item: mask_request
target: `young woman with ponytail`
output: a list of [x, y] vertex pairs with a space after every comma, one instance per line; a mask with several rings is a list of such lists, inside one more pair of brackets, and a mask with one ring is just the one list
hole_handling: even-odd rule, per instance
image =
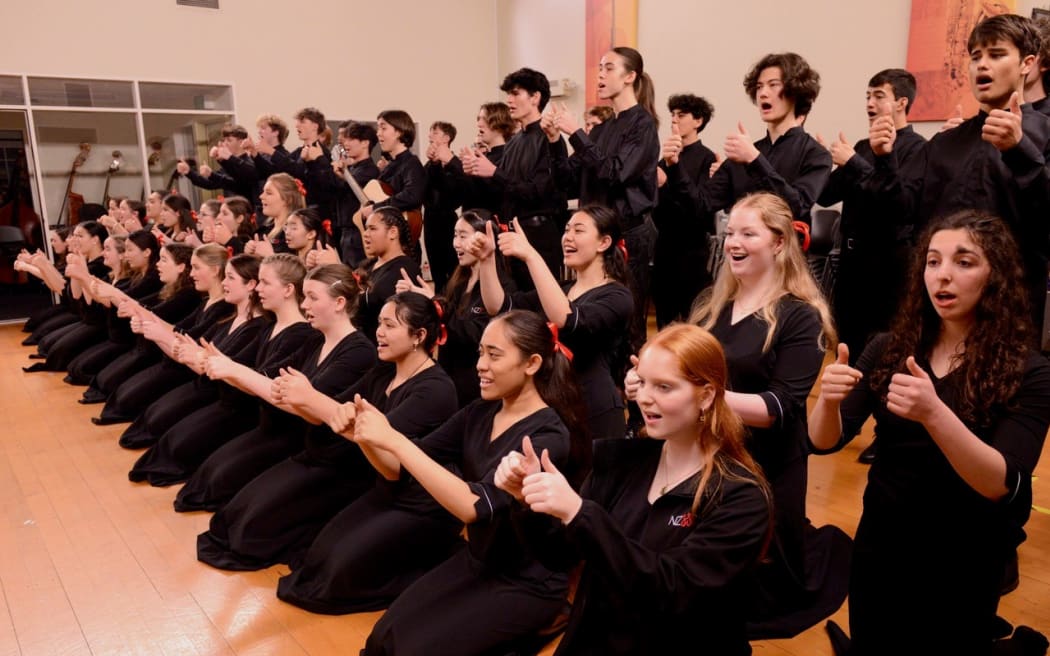
[[189, 200], [183, 196], [173, 193], [164, 197], [161, 206], [157, 224], [152, 231], [155, 236], [162, 245], [173, 242], [183, 242], [190, 238], [191, 234], [195, 234], [196, 224], [192, 207]]
[[224, 300], [223, 281], [228, 255], [227, 250], [217, 244], [209, 243], [196, 248], [191, 258], [190, 275], [196, 291], [204, 296], [204, 301], [191, 314], [176, 322], [170, 322], [153, 312], [145, 310], [139, 313], [143, 337], [157, 346], [165, 356], [160, 361], [123, 380], [109, 397], [99, 417], [91, 420], [98, 425], [130, 422], [153, 401], [195, 377], [193, 372], [172, 359], [173, 349], [181, 334], [195, 340], [204, 335], [220, 321], [232, 317], [235, 307]]
[[[572, 364], [579, 378], [588, 412], [587, 423], [595, 437], [623, 437], [625, 433], [624, 403], [617, 383], [626, 363], [626, 336], [633, 307], [632, 295], [626, 286], [627, 271], [619, 217], [614, 210], [600, 206], [584, 206], [570, 218], [562, 238], [564, 266], [576, 273], [576, 281], [558, 282], [514, 221], [514, 230], [500, 233], [495, 244], [490, 226], [486, 235], [477, 235], [473, 246], [475, 254], [481, 261], [481, 294], [490, 316], [516, 307], [542, 312], [557, 328], [573, 355]], [[508, 295], [502, 288], [493, 258], [496, 246], [504, 256], [524, 260], [535, 286], [534, 291]]]
[[[353, 436], [381, 476], [401, 491], [416, 480], [443, 510], [446, 520], [467, 524], [468, 544], [402, 591], [370, 634], [362, 654], [425, 653], [433, 645], [455, 645], [457, 654], [513, 653], [532, 647], [537, 633], [552, 622], [564, 607], [568, 576], [545, 569], [526, 549], [508, 519], [513, 497], [493, 485], [494, 472], [503, 456], [520, 448], [526, 436], [577, 481], [585, 474], [590, 446], [580, 421], [582, 410], [570, 365], [546, 319], [534, 313], [516, 310], [492, 320], [481, 338], [478, 365], [482, 396], [417, 443], [393, 429], [382, 413], [363, 400], [341, 407], [329, 423], [340, 432], [353, 428]], [[356, 562], [334, 582], [353, 593], [350, 597], [329, 596], [328, 603], [352, 610], [383, 607], [399, 591], [390, 581], [400, 582], [419, 575], [428, 557], [414, 535], [423, 529], [422, 505], [414, 511], [396, 503], [384, 510], [378, 498], [374, 512], [362, 514], [354, 539], [333, 546], [355, 550]], [[330, 557], [346, 565], [346, 557], [335, 551]], [[442, 517], [429, 509], [430, 523]]]
[[[641, 54], [629, 47], [616, 47], [605, 53], [600, 62], [598, 77], [598, 97], [611, 103], [616, 115], [586, 133], [562, 104], [560, 110], [544, 117], [542, 125], [548, 136], [553, 165], [558, 174], [554, 177], [573, 196], [578, 196], [580, 205], [598, 204], [614, 209], [622, 219], [635, 309], [631, 325], [631, 343], [637, 349], [646, 339], [646, 313], [649, 295], [649, 268], [657, 232], [649, 215], [656, 205], [657, 167], [661, 151], [652, 80], [644, 71]], [[574, 154], [569, 157], [561, 133], [568, 135]]]
[[290, 252], [296, 255], [305, 264], [307, 260], [307, 255], [316, 248], [324, 248], [332, 244], [331, 223], [328, 219], [322, 220], [321, 216], [317, 209], [313, 207], [293, 211], [287, 218], [284, 229], [286, 244]]
[[[215, 510], [223, 506], [254, 478], [276, 464], [302, 450], [308, 423], [279, 403], [280, 397], [273, 393], [272, 384], [276, 379], [242, 365], [234, 365], [236, 379], [252, 382], [251, 387], [259, 396], [259, 425], [233, 439], [211, 454], [181, 489], [175, 499], [175, 511]], [[351, 270], [343, 263], [321, 266], [309, 272], [303, 282], [304, 294], [303, 309], [309, 323], [325, 337], [313, 352], [302, 351], [300, 361], [290, 361], [282, 371], [293, 372], [309, 381], [322, 394], [337, 394], [353, 384], [375, 364], [375, 346], [351, 324], [359, 292]]]
[[211, 235], [211, 241], [225, 247], [232, 256], [244, 252], [245, 244], [252, 240], [255, 228], [255, 217], [254, 208], [249, 200], [243, 197], [236, 196], [223, 199], [216, 217], [215, 226]]
[[706, 651], [729, 656], [750, 654], [745, 625], [749, 593], [753, 591], [753, 572], [772, 534], [772, 501], [761, 470], [745, 447], [745, 427], [726, 401], [728, 373], [721, 346], [709, 332], [692, 325], [678, 324], [661, 331], [641, 349], [637, 371], [640, 381], [637, 398], [645, 420], [646, 439], [595, 441], [593, 469], [579, 493], [551, 462], [547, 452], [529, 443], [503, 458], [495, 476], [495, 485], [518, 500], [511, 518], [542, 563], [556, 571], [568, 571], [581, 561], [586, 562], [575, 596], [568, 626], [556, 653], [663, 654], [679, 652], [683, 626], [702, 635]]
[[408, 223], [401, 212], [391, 207], [377, 208], [368, 216], [362, 240], [367, 260], [359, 267], [361, 285], [363, 292], [354, 322], [369, 338], [374, 339], [380, 311], [388, 299], [396, 293], [396, 285], [404, 270], [412, 280], [416, 280], [420, 273], [419, 266], [411, 256], [411, 236]]
[[244, 252], [262, 257], [289, 251], [284, 232], [285, 225], [290, 214], [305, 207], [305, 190], [300, 182], [287, 173], [275, 173], [268, 178], [260, 195], [261, 209], [264, 219], [257, 227], [251, 241], [245, 243]]
[[[351, 385], [335, 392], [300, 372], [285, 370], [272, 386], [271, 395], [277, 403], [314, 424], [291, 456], [255, 478], [212, 518], [209, 530], [198, 537], [198, 559], [217, 568], [241, 570], [262, 568], [280, 562], [296, 565], [317, 534], [333, 517], [363, 493], [375, 487], [375, 474], [359, 448], [333, 431], [324, 421], [345, 401], [360, 395], [384, 410], [398, 428], [413, 439], [427, 434], [455, 412], [455, 389], [446, 375], [431, 357], [443, 331], [435, 303], [416, 293], [395, 295], [383, 308], [378, 332], [380, 364]], [[443, 552], [447, 540], [426, 545], [428, 550]]]
[[[197, 376], [191, 381], [183, 384], [152, 402], [121, 435], [119, 442], [125, 448], [134, 449], [152, 446], [169, 429], [185, 417], [213, 402], [218, 394], [221, 383], [209, 379], [204, 373], [203, 349], [196, 340], [202, 338], [240, 363], [254, 362], [258, 348], [256, 342], [260, 333], [272, 325], [272, 319], [268, 317], [255, 291], [259, 278], [260, 258], [244, 254], [235, 256], [227, 262], [222, 283], [223, 300], [236, 309], [233, 315], [216, 323], [202, 335], [176, 335], [170, 354], [171, 359]], [[118, 388], [117, 401], [123, 405], [125, 399]]]

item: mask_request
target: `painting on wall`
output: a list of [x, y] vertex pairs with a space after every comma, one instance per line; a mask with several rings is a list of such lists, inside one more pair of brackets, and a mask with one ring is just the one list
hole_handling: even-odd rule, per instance
[[969, 82], [967, 41], [972, 28], [981, 21], [991, 16], [1016, 12], [1016, 0], [912, 0], [907, 62], [907, 69], [915, 75], [918, 88], [916, 101], [909, 117], [911, 121], [939, 121], [954, 116], [961, 106], [963, 116], [972, 116], [977, 112], [978, 104], [971, 91]]
[[586, 9], [586, 84], [585, 95], [588, 108], [599, 103], [597, 97], [597, 73], [601, 58], [610, 48], [620, 46], [637, 47], [638, 15], [638, 0], [587, 0]]

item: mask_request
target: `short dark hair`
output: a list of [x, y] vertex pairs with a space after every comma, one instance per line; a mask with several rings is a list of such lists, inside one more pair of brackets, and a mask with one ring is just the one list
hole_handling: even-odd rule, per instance
[[550, 83], [544, 74], [529, 68], [522, 68], [506, 76], [499, 89], [507, 94], [517, 89], [523, 90], [530, 95], [534, 93], [540, 93], [539, 111], [543, 111], [550, 99]]
[[439, 130], [449, 137], [450, 144], [454, 141], [457, 135], [457, 129], [450, 123], [442, 121], [436, 121], [430, 126], [430, 130]]
[[917, 86], [915, 76], [903, 69], [884, 69], [873, 76], [868, 83], [868, 87], [873, 88], [887, 84], [891, 85], [895, 98], [906, 98], [908, 102], [905, 109], [906, 114], [910, 112], [915, 99]]
[[231, 137], [235, 137], [241, 139], [245, 139], [249, 136], [247, 130], [242, 126], [238, 124], [225, 124], [221, 130], [221, 134], [222, 138]]
[[322, 130], [327, 126], [325, 116], [321, 110], [313, 107], [307, 107], [300, 110], [296, 113], [294, 118], [297, 120], [309, 120], [318, 125], [319, 130]]
[[1022, 59], [1030, 55], [1040, 55], [1040, 36], [1033, 22], [1027, 18], [1014, 14], [1004, 14], [988, 18], [976, 24], [970, 34], [967, 44], [967, 51], [972, 52], [976, 47], [1000, 41], [1008, 41], [1018, 48]]
[[513, 134], [515, 130], [515, 123], [510, 114], [508, 106], [504, 103], [500, 102], [491, 102], [481, 105], [480, 109], [485, 112], [485, 120], [488, 128], [501, 134], [505, 140], [510, 138]]
[[675, 94], [670, 97], [668, 101], [668, 107], [669, 111], [677, 111], [690, 114], [696, 119], [701, 119], [702, 123], [697, 131], [699, 133], [709, 124], [713, 116], [714, 108], [709, 101], [702, 97], [691, 94]]
[[346, 120], [338, 128], [343, 131], [346, 138], [369, 142], [370, 151], [375, 148], [378, 140], [375, 128], [366, 123], [352, 120]]
[[784, 97], [794, 102], [794, 111], [796, 116], [808, 115], [820, 91], [820, 77], [799, 54], [789, 52], [769, 54], [762, 58], [745, 76], [744, 87], [748, 96], [755, 102], [757, 94], [758, 80], [762, 72], [768, 68], [777, 67], [781, 70]]
[[385, 110], [378, 115], [377, 120], [383, 120], [390, 124], [396, 130], [402, 134], [399, 139], [407, 148], [411, 148], [415, 141], [415, 125], [410, 115], [404, 110]]
[[587, 109], [586, 115], [592, 116], [598, 119], [602, 123], [613, 118], [615, 114], [613, 108], [607, 105], [594, 105]]

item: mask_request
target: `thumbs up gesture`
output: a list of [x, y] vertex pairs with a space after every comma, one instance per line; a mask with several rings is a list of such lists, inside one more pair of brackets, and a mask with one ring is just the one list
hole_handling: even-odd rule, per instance
[[538, 254], [529, 242], [523, 230], [519, 224], [516, 217], [511, 222], [513, 230], [501, 233], [498, 237], [498, 245], [501, 252], [505, 257], [511, 257], [526, 261], [532, 256]]
[[679, 161], [679, 156], [683, 146], [682, 138], [679, 132], [677, 124], [671, 124], [671, 136], [664, 142], [661, 156], [668, 166], [677, 164]]
[[626, 373], [624, 381], [624, 385], [626, 398], [630, 401], [634, 401], [641, 385], [641, 380], [637, 373], [637, 368], [639, 361], [638, 356], [631, 354], [630, 359], [631, 368]]
[[962, 104], [956, 105], [956, 106], [952, 116], [943, 124], [939, 130], [941, 133], [957, 127], [964, 122], [963, 111]]
[[724, 146], [725, 155], [729, 160], [744, 164], [754, 161], [760, 154], [743, 124], [742, 121], [738, 121], [737, 130], [729, 134], [726, 138]]
[[353, 441], [377, 449], [391, 450], [396, 442], [399, 434], [390, 425], [386, 417], [370, 403], [359, 395], [355, 395], [354, 401], [356, 414]]
[[276, 404], [291, 406], [298, 406], [303, 404], [314, 390], [309, 378], [301, 372], [290, 367], [279, 369], [279, 376], [271, 382], [271, 396]]
[[513, 451], [502, 459], [495, 473], [494, 480], [495, 485], [507, 492], [520, 501], [525, 500], [522, 491], [522, 483], [527, 476], [541, 472], [541, 465], [540, 460], [533, 447], [530, 437], [524, 436], [522, 443], [522, 452]]
[[719, 169], [720, 169], [726, 158], [725, 154], [716, 152], [715, 155], [715, 161], [711, 165], [708, 172], [709, 178], [713, 178]]
[[395, 283], [395, 291], [399, 293], [408, 292], [414, 292], [430, 298], [434, 298], [434, 291], [428, 283], [419, 274], [414, 282], [411, 277], [405, 269], [400, 268], [401, 278]]
[[251, 241], [245, 244], [245, 252], [261, 258], [274, 254], [273, 246], [269, 240], [260, 235], [256, 234]]
[[582, 499], [573, 489], [551, 461], [548, 449], [544, 449], [540, 457], [540, 472], [531, 474], [524, 478], [522, 486], [523, 501], [535, 512], [545, 513], [558, 518], [565, 524], [570, 523], [582, 507]]
[[554, 124], [560, 132], [570, 135], [574, 134], [579, 128], [578, 123], [574, 115], [568, 110], [567, 105], [563, 102], [558, 103], [557, 111], [554, 115]]
[[329, 418], [327, 422], [330, 428], [336, 433], [352, 441], [354, 430], [356, 414], [356, 405], [352, 402], [347, 402], [338, 406], [334, 414]]
[[982, 128], [982, 139], [991, 144], [997, 149], [1002, 152], [1012, 149], [1023, 139], [1022, 120], [1022, 111], [1020, 105], [1020, 93], [1016, 91], [1011, 95], [1006, 109], [995, 109], [990, 112]]
[[837, 166], [843, 166], [854, 156], [855, 152], [854, 148], [846, 139], [844, 133], [840, 131], [837, 140], [832, 142], [829, 148], [833, 162]]
[[914, 356], [909, 356], [905, 364], [907, 373], [894, 374], [888, 387], [887, 408], [896, 415], [926, 425], [936, 416], [938, 412], [947, 408], [937, 395], [930, 376], [916, 362]]
[[229, 377], [233, 372], [235, 364], [229, 357], [225, 355], [213, 344], [201, 338], [201, 344], [203, 348], [203, 352], [206, 358], [205, 369], [206, 375], [214, 380], [221, 380]]
[[869, 142], [873, 152], [877, 155], [888, 155], [892, 152], [896, 137], [896, 129], [892, 117], [888, 115], [879, 115], [872, 122], [869, 127]]
[[862, 379], [862, 373], [849, 365], [849, 349], [845, 343], [839, 343], [836, 361], [825, 368], [821, 379], [820, 398], [825, 401], [837, 404], [842, 402], [852, 389]]
[[493, 221], [486, 221], [484, 233], [476, 231], [468, 243], [467, 248], [468, 252], [480, 261], [488, 259], [495, 252], [495, 238], [493, 230]]

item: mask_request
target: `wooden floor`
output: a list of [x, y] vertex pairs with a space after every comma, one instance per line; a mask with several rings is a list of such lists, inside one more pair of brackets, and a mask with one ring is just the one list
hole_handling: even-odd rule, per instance
[[[81, 389], [65, 385], [60, 374], [21, 372], [30, 349], [19, 345], [23, 335], [15, 325], [0, 327], [0, 413], [7, 423], [0, 435], [0, 655], [217, 654], [352, 654], [361, 646], [380, 613], [335, 617], [313, 615], [278, 601], [274, 594], [276, 579], [287, 571], [283, 566], [255, 573], [225, 573], [200, 564], [195, 559], [195, 536], [207, 528], [208, 513], [176, 514], [172, 509], [175, 488], [159, 489], [128, 482], [126, 474], [138, 453], [121, 450], [116, 441], [123, 426], [97, 427], [88, 421], [100, 408], [76, 404]], [[1050, 634], [1050, 500], [1050, 462], [1044, 456], [1035, 483], [1036, 511], [1027, 527], [1029, 541], [1021, 548], [1021, 586], [1004, 600], [1000, 612], [1014, 624], [1027, 624]], [[810, 459], [809, 514], [815, 524], [834, 523], [852, 534], [859, 518], [861, 494], [867, 469], [854, 460], [866, 437], [837, 455]], [[832, 654], [821, 625], [791, 640], [754, 643], [755, 654], [817, 656]], [[834, 618], [847, 625], [845, 607]]]

